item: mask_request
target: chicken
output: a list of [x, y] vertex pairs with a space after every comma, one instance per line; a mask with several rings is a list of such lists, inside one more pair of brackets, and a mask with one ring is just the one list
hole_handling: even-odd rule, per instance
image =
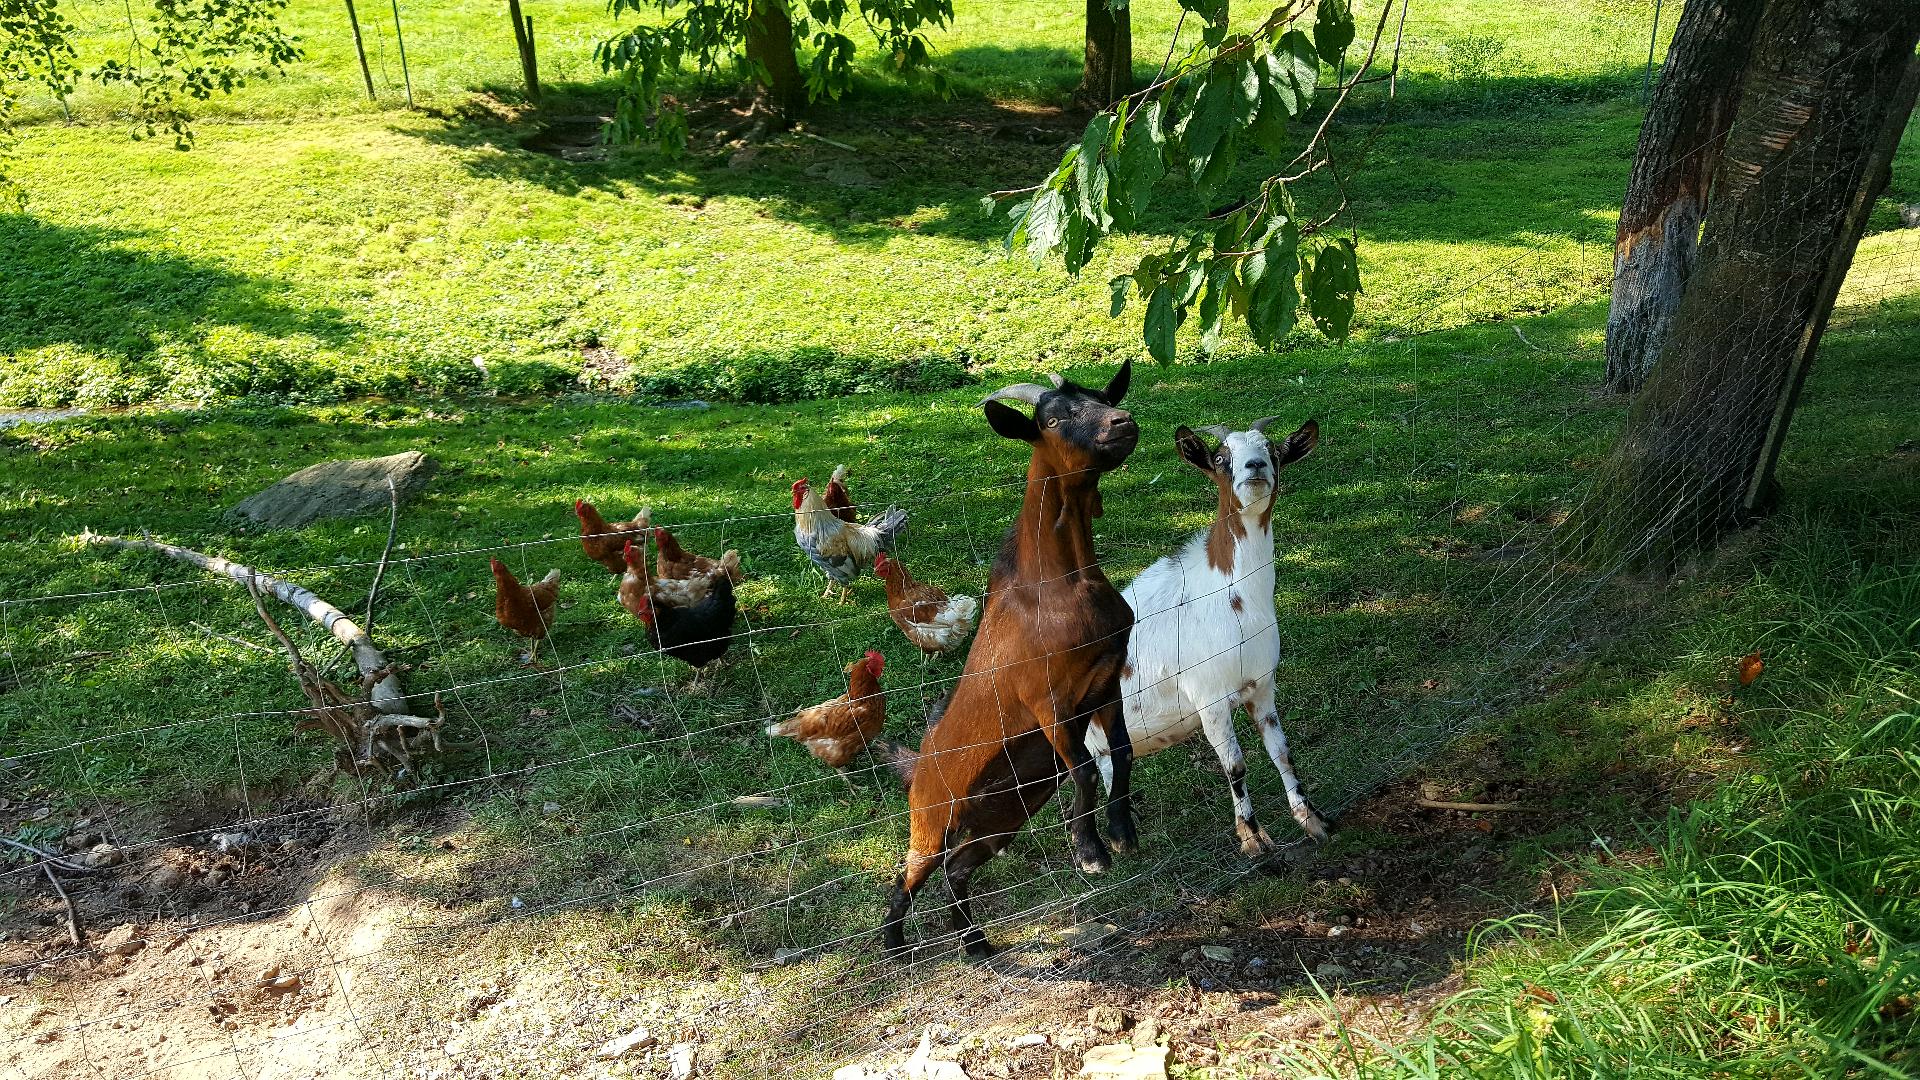
[[893, 506], [870, 523], [850, 522], [836, 517], [826, 506], [819, 493], [812, 490], [807, 479], [803, 478], [792, 485], [796, 543], [809, 559], [827, 575], [831, 586], [850, 587], [877, 553], [890, 549], [907, 522], [907, 512]]
[[901, 562], [883, 552], [874, 558], [874, 573], [885, 581], [890, 617], [905, 636], [928, 656], [941, 654], [964, 642], [973, 630], [979, 606], [975, 598], [963, 595], [950, 598], [939, 588], [916, 581]]
[[649, 580], [643, 555], [629, 543], [622, 553], [627, 567], [618, 590], [619, 602], [645, 625], [652, 647], [697, 668], [710, 664], [726, 652], [732, 641], [732, 626], [738, 610], [731, 580], [721, 571], [674, 581]]
[[623, 549], [628, 540], [644, 540], [650, 528], [650, 510], [643, 509], [630, 521], [613, 524], [606, 522], [593, 504], [583, 500], [576, 500], [575, 511], [581, 525], [581, 545], [587, 557], [600, 564], [616, 575], [624, 572]]
[[849, 496], [845, 483], [847, 468], [843, 463], [835, 468], [823, 493], [823, 502], [834, 517], [846, 522], [858, 522], [857, 514]]
[[499, 624], [535, 642], [528, 661], [537, 653], [539, 642], [547, 637], [551, 629], [553, 612], [557, 599], [560, 576], [559, 569], [552, 569], [539, 581], [531, 585], [523, 585], [498, 558], [489, 560], [496, 584], [496, 618]]
[[675, 537], [663, 527], [655, 527], [652, 531], [657, 551], [655, 577], [662, 580], [681, 580], [710, 575], [717, 571], [724, 573], [731, 583], [739, 584], [743, 579], [738, 550], [728, 550], [717, 560], [689, 552], [680, 545]]
[[884, 659], [880, 653], [869, 650], [862, 658], [847, 665], [848, 687], [847, 693], [797, 712], [790, 718], [767, 728], [768, 735], [789, 737], [799, 742], [822, 763], [843, 773], [854, 760], [877, 741], [885, 725], [885, 701], [878, 684], [884, 667]]

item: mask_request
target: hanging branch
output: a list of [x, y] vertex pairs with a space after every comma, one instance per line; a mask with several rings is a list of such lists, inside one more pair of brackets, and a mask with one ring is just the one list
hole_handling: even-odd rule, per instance
[[87, 531], [80, 536], [82, 543], [123, 549], [153, 551], [226, 577], [245, 586], [254, 581], [277, 598], [300, 610], [350, 650], [363, 681], [367, 683], [368, 701], [380, 713], [399, 716], [406, 713], [408, 703], [393, 666], [354, 620], [305, 588], [229, 560], [158, 541], [107, 536]]
[[373, 612], [378, 593], [397, 534], [397, 517], [398, 507], [397, 490], [390, 476], [387, 480], [390, 497], [390, 514], [389, 529], [384, 547], [368, 595], [363, 623], [363, 630], [370, 638], [373, 625]]

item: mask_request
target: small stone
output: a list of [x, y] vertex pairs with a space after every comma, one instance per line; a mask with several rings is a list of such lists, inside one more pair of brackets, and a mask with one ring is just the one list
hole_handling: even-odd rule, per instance
[[36, 822], [45, 820], [52, 815], [52, 808], [49, 806], [42, 806], [37, 808], [29, 815], [29, 819]]
[[90, 867], [102, 868], [114, 866], [124, 861], [125, 857], [123, 852], [110, 843], [100, 843], [92, 848], [84, 857], [83, 862]]
[[106, 934], [96, 946], [100, 952], [111, 955], [130, 956], [140, 951], [146, 944], [145, 940], [138, 936], [136, 928], [131, 924], [122, 924]]
[[1314, 968], [1314, 974], [1320, 979], [1326, 981], [1336, 981], [1350, 978], [1352, 973], [1347, 967], [1331, 962], [1323, 962]]
[[1160, 1026], [1157, 1019], [1149, 1017], [1140, 1020], [1133, 1029], [1131, 1041], [1136, 1048], [1149, 1048], [1158, 1044], [1160, 1037]]
[[1166, 1080], [1167, 1047], [1138, 1047], [1128, 1044], [1109, 1044], [1090, 1048], [1084, 1056], [1081, 1076], [1094, 1080]]
[[1070, 947], [1092, 949], [1119, 932], [1119, 927], [1111, 922], [1085, 921], [1057, 932], [1054, 936], [1056, 941]]
[[544, 815], [551, 816], [559, 813], [562, 808], [558, 802], [550, 801], [543, 802], [542, 811]]
[[634, 1050], [650, 1047], [655, 1043], [654, 1037], [647, 1026], [639, 1025], [626, 1034], [609, 1040], [596, 1051], [596, 1056], [602, 1059], [616, 1059]]
[[235, 851], [245, 847], [252, 841], [248, 833], [237, 831], [212, 833], [210, 837], [216, 850], [223, 853]]
[[1207, 959], [1216, 962], [1227, 963], [1232, 962], [1235, 954], [1232, 948], [1219, 945], [1204, 945], [1200, 947], [1201, 954]]
[[804, 956], [807, 950], [800, 948], [787, 948], [783, 947], [776, 950], [774, 954], [774, 961], [776, 965], [785, 966], [795, 962]]
[[269, 986], [281, 976], [281, 968], [277, 963], [264, 968], [258, 979], [258, 985]]
[[1109, 1035], [1116, 1035], [1131, 1026], [1132, 1018], [1124, 1011], [1116, 1007], [1103, 1005], [1091, 1007], [1088, 1013], [1088, 1023], [1096, 1030]]
[[1008, 1041], [1010, 1046], [1017, 1049], [1032, 1047], [1044, 1046], [1048, 1044], [1049, 1040], [1047, 1035], [1038, 1032], [1023, 1034]]
[[269, 989], [273, 992], [279, 994], [295, 993], [302, 989], [303, 985], [301, 977], [297, 974], [285, 974], [274, 980]]
[[1327, 931], [1327, 937], [1332, 938], [1336, 938], [1344, 935], [1347, 931], [1348, 927], [1337, 925], [1329, 927]]

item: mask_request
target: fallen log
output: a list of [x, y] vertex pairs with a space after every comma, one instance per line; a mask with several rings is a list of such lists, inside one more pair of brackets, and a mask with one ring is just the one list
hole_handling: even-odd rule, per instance
[[377, 672], [385, 672], [370, 688], [368, 701], [376, 712], [392, 715], [405, 715], [409, 704], [394, 668], [359, 625], [339, 609], [299, 585], [224, 558], [149, 539], [136, 539], [103, 535], [87, 530], [79, 537], [83, 543], [124, 549], [153, 551], [228, 578], [249, 589], [257, 582], [258, 587], [302, 612], [348, 648], [363, 679]]

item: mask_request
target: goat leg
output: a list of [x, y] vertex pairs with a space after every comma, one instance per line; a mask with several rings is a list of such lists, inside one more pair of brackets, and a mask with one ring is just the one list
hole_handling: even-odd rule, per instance
[[1132, 811], [1132, 798], [1130, 776], [1134, 755], [1121, 704], [1119, 690], [1116, 684], [1094, 715], [1093, 723], [1098, 725], [1106, 738], [1108, 753], [1098, 764], [1108, 791], [1107, 811], [1108, 837], [1114, 851], [1123, 854], [1133, 854], [1139, 850], [1139, 842]]

